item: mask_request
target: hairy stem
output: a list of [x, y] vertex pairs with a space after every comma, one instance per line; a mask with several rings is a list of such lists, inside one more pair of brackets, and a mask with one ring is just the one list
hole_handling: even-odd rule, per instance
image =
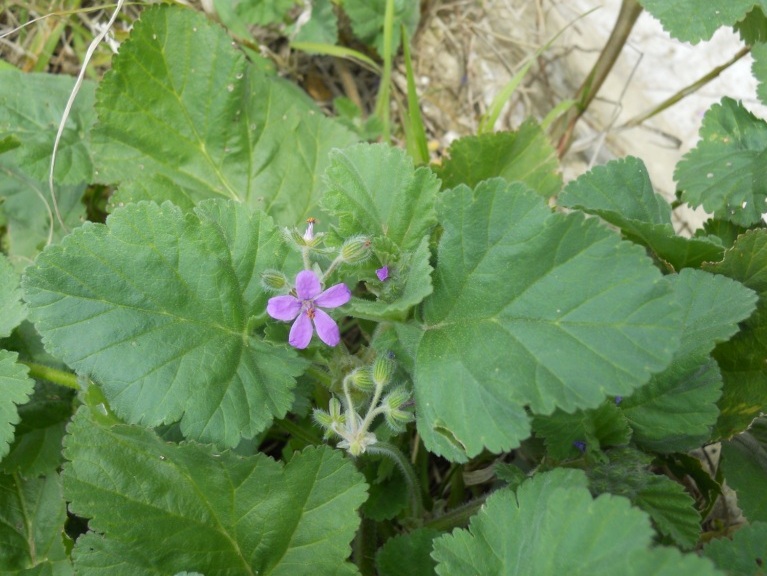
[[385, 442], [378, 442], [367, 447], [367, 453], [382, 455], [391, 459], [397, 466], [403, 474], [407, 484], [410, 503], [410, 512], [411, 518], [420, 521], [423, 517], [423, 505], [421, 497], [420, 485], [417, 478], [415, 471], [410, 462], [400, 450], [392, 444]]
[[70, 372], [31, 362], [19, 361], [29, 367], [29, 375], [35, 379], [44, 380], [62, 386], [78, 390], [80, 389], [77, 375]]
[[576, 104], [572, 107], [553, 124], [551, 132], [552, 140], [557, 142], [557, 153], [560, 158], [566, 153], [571, 144], [575, 126], [580, 117], [584, 114], [595, 97], [609, 74], [623, 49], [636, 21], [643, 9], [637, 0], [623, 0], [616, 23], [609, 38], [592, 69], [574, 97]]
[[466, 525], [471, 517], [480, 509], [489, 495], [490, 494], [486, 494], [461, 506], [455, 508], [440, 516], [434, 518], [424, 523], [424, 528], [432, 528], [441, 531], [448, 531], [458, 527], [462, 527]]

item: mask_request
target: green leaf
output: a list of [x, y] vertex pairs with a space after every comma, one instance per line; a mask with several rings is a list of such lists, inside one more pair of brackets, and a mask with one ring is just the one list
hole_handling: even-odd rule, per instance
[[714, 561], [718, 567], [726, 571], [729, 576], [764, 576], [767, 572], [767, 560], [765, 552], [767, 548], [767, 524], [759, 522], [741, 528], [735, 533], [732, 539], [721, 539], [710, 542], [703, 550], [703, 554]]
[[113, 68], [100, 84], [97, 95], [99, 122], [92, 135], [98, 156], [100, 182], [121, 184], [113, 205], [144, 199], [160, 201], [168, 199], [185, 208], [205, 198], [227, 197], [267, 211], [280, 223], [293, 225], [311, 215], [324, 188], [319, 178], [327, 163], [329, 149], [349, 145], [356, 137], [327, 117], [295, 86], [248, 66], [227, 35], [199, 12], [165, 5], [145, 10], [113, 62]]
[[[70, 94], [74, 87], [75, 79], [67, 75], [25, 74], [17, 70], [2, 70], [0, 74], [0, 138], [14, 136], [22, 145], [2, 158], [4, 162], [10, 162], [21, 171], [24, 176], [38, 182], [47, 182], [49, 173], [51, 156], [58, 127]], [[59, 143], [54, 172], [54, 180], [57, 185], [70, 185], [90, 182], [93, 175], [93, 162], [89, 144], [89, 134], [96, 117], [93, 109], [95, 83], [84, 81], [74, 102]]]
[[649, 175], [642, 160], [631, 156], [612, 161], [603, 166], [598, 166], [568, 184], [558, 199], [558, 204], [562, 206], [581, 209], [589, 213], [622, 218], [626, 220], [666, 225], [673, 231], [671, 224], [671, 207], [662, 197], [654, 192]]
[[685, 451], [692, 449], [708, 439], [719, 414], [716, 404], [721, 395], [722, 377], [716, 362], [708, 356], [717, 343], [725, 341], [738, 331], [738, 323], [749, 317], [755, 308], [756, 294], [740, 283], [699, 270], [685, 269], [680, 274], [668, 277], [673, 281], [677, 301], [682, 309], [682, 337], [671, 366], [662, 372], [653, 376], [648, 384], [623, 401], [620, 406], [634, 430], [634, 440], [639, 446], [659, 452]]
[[7, 253], [16, 268], [20, 270], [27, 266], [49, 242], [56, 242], [85, 220], [85, 205], [81, 202], [86, 185], [56, 186], [56, 204], [64, 224], [63, 226], [55, 214], [53, 202], [47, 185], [25, 176], [22, 170], [6, 160], [7, 155], [0, 158], [0, 210], [4, 213], [7, 227]]
[[685, 491], [683, 487], [665, 476], [657, 475], [650, 470], [653, 457], [632, 448], [620, 448], [606, 451], [607, 462], [596, 463], [586, 470], [591, 490], [596, 494], [609, 493], [627, 497], [637, 506], [649, 514], [657, 530], [661, 533], [673, 539], [680, 547], [690, 549], [696, 544], [700, 535], [700, 517], [693, 500]]
[[760, 43], [753, 45], [751, 52], [753, 57], [752, 74], [759, 82], [757, 89], [757, 95], [762, 103], [767, 103], [767, 44], [763, 43], [767, 39], [763, 39]]
[[378, 299], [374, 301], [354, 298], [349, 307], [349, 314], [356, 317], [365, 318], [398, 320], [402, 318], [407, 311], [421, 302], [433, 291], [431, 276], [432, 268], [429, 263], [430, 258], [429, 243], [428, 237], [424, 237], [415, 252], [406, 252], [394, 263], [389, 264], [389, 278], [383, 282], [375, 280], [371, 283], [377, 284]]
[[677, 166], [674, 176], [682, 192], [682, 199], [695, 207], [701, 206], [719, 218], [731, 221], [739, 225], [748, 226], [760, 222], [767, 197], [767, 123], [753, 115], [738, 102], [724, 97], [720, 103], [713, 105], [705, 114], [700, 132], [701, 140], [695, 148], [686, 154]]
[[165, 442], [148, 430], [130, 425], [100, 426], [88, 417], [84, 407], [73, 420], [64, 453], [70, 461], [63, 473], [65, 492], [74, 513], [91, 519], [89, 525], [92, 531], [78, 539], [73, 553], [76, 567], [81, 573], [115, 576], [165, 575], [191, 569], [204, 574], [269, 574], [273, 575], [356, 574], [355, 568], [344, 561], [350, 554], [349, 544], [360, 521], [356, 511], [365, 499], [366, 485], [353, 463], [339, 452], [324, 446], [305, 449], [283, 465], [262, 454], [245, 458], [226, 452], [217, 454], [208, 447], [195, 444], [174, 445]]
[[390, 539], [380, 548], [376, 556], [376, 567], [380, 576], [431, 576], [435, 574], [436, 561], [430, 557], [433, 540], [441, 534], [437, 530], [422, 528]]
[[767, 17], [762, 9], [758, 7], [754, 7], [746, 16], [744, 19], [738, 22], [733, 26], [734, 30], [738, 32], [743, 42], [753, 48], [759, 43], [767, 41]]
[[759, 297], [756, 312], [740, 325], [741, 331], [730, 340], [718, 345], [713, 354], [721, 369], [724, 383], [723, 393], [719, 402], [720, 416], [714, 432], [717, 437], [730, 437], [745, 430], [756, 416], [767, 409], [767, 230], [762, 229], [749, 232], [739, 237], [731, 249], [727, 251], [722, 262], [704, 266], [707, 270], [736, 280], [755, 291]]
[[708, 440], [719, 413], [716, 403], [721, 396], [722, 378], [716, 362], [710, 358], [704, 356], [676, 361], [665, 371], [652, 377], [649, 383], [624, 400], [620, 406], [633, 431], [634, 440], [639, 447], [664, 453], [689, 450]]
[[649, 514], [659, 532], [669, 537], [679, 546], [684, 549], [693, 549], [700, 538], [700, 526], [701, 518], [695, 507], [695, 503], [692, 497], [685, 491], [684, 487], [665, 476], [651, 475], [647, 483], [636, 495], [632, 500], [635, 504]]
[[311, 13], [310, 19], [302, 25], [294, 34], [292, 40], [298, 42], [304, 42], [330, 44], [336, 44], [338, 40], [338, 19], [335, 13], [332, 0], [316, 0], [310, 5]]
[[250, 25], [265, 26], [280, 23], [285, 19], [288, 13], [297, 2], [293, 0], [213, 0], [213, 7], [221, 22], [241, 38], [251, 38]]
[[[727, 484], [737, 492], [738, 504], [743, 513], [750, 522], [761, 521], [767, 521], [767, 494], [763, 488], [767, 483], [767, 438], [760, 438], [753, 428], [737, 436], [727, 442], [722, 442], [722, 452], [723, 456], [722, 465]], [[762, 432], [765, 427], [764, 418], [759, 418], [754, 426], [760, 425]]]
[[0, 571], [5, 575], [16, 575], [49, 574], [59, 576], [71, 575], [73, 572], [65, 551], [62, 536], [66, 514], [66, 507], [61, 492], [61, 483], [59, 477], [55, 474], [45, 477], [22, 480], [20, 476], [0, 474]]
[[2, 154], [17, 148], [21, 146], [21, 142], [16, 136], [12, 135], [8, 135], [0, 138], [0, 154]]
[[545, 441], [549, 456], [558, 460], [578, 456], [579, 452], [573, 442], [585, 442], [589, 451], [597, 451], [607, 446], [620, 446], [628, 443], [631, 438], [631, 430], [626, 419], [613, 401], [606, 401], [598, 409], [580, 411], [570, 414], [558, 410], [548, 416], [536, 416], [533, 421], [533, 429], [538, 437], [542, 437]]
[[63, 460], [61, 448], [66, 426], [71, 417], [74, 392], [52, 384], [38, 382], [34, 393], [28, 402], [20, 406], [18, 410], [20, 421], [15, 428], [15, 438], [7, 455], [0, 463], [0, 471], [10, 474], [17, 472], [28, 478], [54, 473], [60, 466]]
[[679, 349], [674, 358], [691, 357], [710, 354], [717, 343], [729, 340], [739, 329], [738, 323], [748, 318], [756, 308], [757, 294], [739, 282], [703, 271], [687, 269], [673, 277], [677, 300], [683, 309], [683, 331]]
[[[343, 0], [343, 10], [349, 18], [354, 34], [363, 42], [375, 48], [380, 55], [384, 56], [384, 22], [387, 0]], [[403, 0], [394, 0], [394, 18], [392, 30], [392, 51], [397, 52], [401, 42], [401, 26], [404, 25], [409, 37], [413, 37], [419, 22], [420, 14], [420, 6], [418, 2]]]
[[669, 263], [676, 270], [690, 266], [695, 267], [706, 261], [719, 261], [724, 251], [718, 240], [704, 237], [683, 238], [676, 235], [671, 222], [671, 207], [663, 198], [655, 193], [643, 162], [632, 157], [621, 160], [616, 160], [596, 168], [569, 183], [558, 199], [559, 205], [582, 210], [588, 213], [597, 215], [620, 229], [627, 238], [646, 246], [659, 258]]
[[443, 189], [453, 188], [462, 183], [473, 188], [482, 181], [495, 177], [501, 177], [510, 182], [520, 181], [544, 197], [549, 197], [558, 193], [562, 185], [561, 175], [557, 173], [559, 166], [556, 153], [540, 127], [534, 121], [525, 121], [516, 132], [501, 132], [461, 138], [452, 143], [448, 152], [449, 158], [444, 161], [441, 167], [435, 167], [436, 174], [443, 180]]
[[711, 561], [693, 554], [684, 555], [674, 548], [662, 548], [658, 547], [652, 549], [651, 554], [633, 554], [631, 564], [626, 572], [626, 576], [725, 576], [725, 572], [721, 572], [715, 568]]
[[702, 40], [709, 40], [717, 29], [724, 26], [732, 26], [744, 18], [749, 11], [755, 6], [767, 8], [766, 0], [707, 0], [703, 2], [699, 0], [676, 0], [672, 2], [665, 0], [639, 0], [641, 5], [651, 14], [658, 19], [666, 30], [677, 39], [695, 44]]
[[26, 311], [21, 299], [22, 295], [19, 285], [19, 277], [6, 257], [0, 253], [0, 339], [10, 335], [13, 329], [17, 327], [24, 319], [26, 315]]
[[[162, 206], [144, 202], [116, 211], [104, 225], [87, 223], [56, 246], [48, 248], [28, 270], [23, 284], [31, 315], [49, 351], [66, 361], [68, 365], [99, 383], [114, 411], [126, 421], [151, 426], [178, 421], [185, 436], [234, 447], [242, 437], [250, 438], [286, 413], [293, 400], [292, 389], [303, 365], [292, 350], [270, 344], [249, 333], [248, 318], [261, 312], [265, 296], [257, 290], [254, 280], [265, 268], [280, 268], [287, 249], [278, 248], [277, 233], [264, 213], [250, 215], [243, 205], [219, 201], [202, 205], [199, 218], [167, 203]], [[236, 223], [238, 228], [227, 234], [222, 230]]]
[[34, 382], [27, 376], [28, 368], [16, 362], [18, 357], [16, 353], [0, 349], [0, 460], [8, 454], [10, 445], [14, 437], [14, 427], [20, 420], [17, 407], [26, 403], [33, 390]]
[[544, 200], [518, 183], [509, 185], [498, 179], [481, 184], [473, 191], [464, 186], [443, 193], [438, 215], [444, 230], [439, 247], [433, 294], [423, 302], [424, 333], [417, 352], [414, 380], [420, 432], [428, 448], [455, 460], [478, 454], [484, 448], [497, 452], [511, 449], [530, 434], [525, 404], [536, 414], [548, 414], [559, 408], [567, 412], [597, 406], [608, 396], [626, 395], [646, 382], [652, 373], [666, 368], [678, 343], [678, 307], [668, 285], [640, 247], [624, 242], [596, 221], [577, 214], [551, 214]]
[[435, 540], [433, 556], [437, 561], [437, 573], [442, 576], [477, 574], [531, 575], [542, 576], [568, 574], [623, 574], [630, 565], [632, 553], [648, 553], [652, 532], [647, 515], [631, 506], [627, 499], [604, 494], [594, 501], [586, 488], [586, 478], [581, 471], [559, 469], [547, 473], [539, 474], [522, 484], [515, 495], [511, 490], [500, 490], [490, 496], [480, 511], [472, 518], [468, 529], [458, 529]]
[[404, 150], [381, 144], [360, 144], [343, 150], [334, 150], [330, 156], [330, 164], [326, 173], [328, 189], [323, 201], [323, 207], [339, 219], [339, 232], [342, 237], [363, 234], [388, 238], [403, 250], [415, 250], [436, 223], [434, 206], [436, 195], [439, 190], [439, 182], [431, 171], [425, 167], [414, 169], [412, 161]]

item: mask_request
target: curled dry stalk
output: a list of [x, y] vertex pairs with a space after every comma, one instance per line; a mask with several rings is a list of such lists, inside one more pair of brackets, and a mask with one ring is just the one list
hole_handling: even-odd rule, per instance
[[[69, 231], [63, 220], [57, 201], [54, 183], [54, 170], [60, 141], [76, 97], [82, 84], [88, 64], [92, 58], [96, 49], [111, 29], [126, 0], [118, 0], [115, 9], [106, 26], [91, 42], [85, 54], [81, 68], [62, 115], [55, 138], [50, 162], [48, 182], [49, 190], [53, 206], [53, 211], [59, 223], [65, 232]], [[54, 223], [51, 219], [47, 245], [51, 244], [53, 239]]]

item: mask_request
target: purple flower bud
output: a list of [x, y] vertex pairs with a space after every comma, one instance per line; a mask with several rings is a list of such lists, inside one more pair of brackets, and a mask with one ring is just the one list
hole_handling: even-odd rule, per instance
[[578, 449], [581, 453], [585, 453], [586, 449], [586, 443], [583, 441], [577, 440], [573, 442], [573, 446]]
[[376, 270], [376, 274], [378, 278], [381, 282], [383, 282], [388, 279], [389, 274], [389, 270], [387, 265], [383, 266], [383, 267]]
[[621, 396], [615, 396], [614, 399], [615, 405], [620, 405], [621, 401], [622, 403], [623, 397]]

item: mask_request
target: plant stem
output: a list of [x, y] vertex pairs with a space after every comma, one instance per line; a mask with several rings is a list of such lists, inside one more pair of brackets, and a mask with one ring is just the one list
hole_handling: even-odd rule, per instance
[[397, 466], [403, 474], [407, 484], [410, 501], [410, 517], [420, 522], [423, 517], [423, 505], [421, 497], [420, 486], [415, 471], [410, 462], [398, 448], [392, 444], [385, 442], [378, 442], [367, 447], [367, 453], [382, 455], [391, 459]]
[[288, 419], [283, 419], [281, 420], [275, 421], [275, 425], [292, 436], [310, 445], [319, 445], [323, 443], [319, 436], [315, 435], [313, 431], [305, 428]]
[[363, 576], [375, 576], [376, 573], [374, 559], [377, 548], [376, 535], [376, 527], [375, 522], [367, 518], [362, 518], [359, 529], [354, 540], [354, 549], [353, 553], [355, 563]]
[[737, 62], [751, 51], [751, 46], [746, 46], [739, 51], [729, 60], [725, 63], [713, 69], [708, 73], [689, 85], [683, 88], [673, 95], [651, 109], [625, 123], [621, 128], [629, 128], [634, 127], [669, 108], [687, 96], [695, 92], [719, 76], [725, 70]]
[[490, 494], [486, 494], [461, 506], [453, 509], [440, 516], [434, 518], [424, 523], [424, 528], [432, 528], [441, 531], [448, 531], [454, 528], [466, 526], [469, 520], [481, 507]]
[[70, 372], [65, 371], [40, 364], [24, 361], [19, 362], [29, 367], [29, 375], [36, 379], [45, 380], [49, 382], [76, 390], [80, 389], [77, 375]]
[[616, 23], [609, 38], [592, 69], [574, 97], [576, 104], [572, 107], [553, 124], [551, 132], [552, 140], [557, 141], [557, 153], [560, 158], [566, 153], [571, 144], [575, 126], [597, 94], [621, 53], [636, 21], [643, 9], [637, 0], [623, 0]]

